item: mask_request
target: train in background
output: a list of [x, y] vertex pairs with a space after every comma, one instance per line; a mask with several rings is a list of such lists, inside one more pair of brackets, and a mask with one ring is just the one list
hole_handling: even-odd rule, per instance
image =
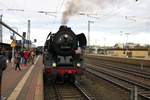
[[83, 61], [83, 55], [87, 42], [85, 35], [82, 33], [77, 35], [72, 31], [70, 27], [64, 26], [60, 26], [58, 32], [54, 33], [49, 33], [46, 40], [44, 47], [43, 61], [44, 67], [44, 72], [43, 70], [44, 78], [47, 80], [61, 81], [64, 82], [69, 80], [69, 81], [73, 82], [76, 80], [76, 76], [79, 76], [83, 74], [83, 68], [84, 70]]

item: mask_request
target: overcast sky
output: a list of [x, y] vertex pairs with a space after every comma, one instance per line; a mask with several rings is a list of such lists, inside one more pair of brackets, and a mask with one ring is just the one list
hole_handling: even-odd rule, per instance
[[[3, 21], [15, 29], [17, 28], [18, 31], [21, 35], [23, 31], [27, 31], [27, 20], [31, 20], [31, 40], [38, 39], [36, 45], [43, 45], [46, 39], [46, 37], [50, 31], [57, 32], [58, 29], [62, 22], [63, 12], [72, 10], [71, 15], [68, 17], [65, 16], [65, 18], [68, 18], [67, 26], [71, 27], [73, 31], [77, 34], [84, 32], [87, 37], [88, 29], [88, 20], [95, 22], [90, 24], [90, 44], [94, 44], [104, 46], [102, 45], [107, 45], [112, 46], [116, 43], [120, 42], [121, 43], [125, 43], [126, 41], [131, 42], [145, 44], [150, 44], [150, 16], [150, 0], [138, 0], [136, 3], [136, 0], [0, 0], [0, 14], [3, 14]], [[10, 36], [11, 32], [4, 28], [3, 36], [3, 41], [7, 43], [11, 43]], [[44, 11], [50, 13], [39, 13], [39, 11]], [[129, 33], [127, 41], [127, 35], [124, 33]], [[72, 2], [71, 8], [68, 7]]]

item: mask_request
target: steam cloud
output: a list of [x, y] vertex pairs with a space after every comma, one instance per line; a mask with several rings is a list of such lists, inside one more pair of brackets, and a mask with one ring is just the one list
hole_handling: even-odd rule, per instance
[[65, 25], [66, 25], [69, 20], [69, 18], [78, 12], [80, 8], [80, 4], [81, 0], [73, 0], [69, 2], [68, 2], [66, 6], [66, 9], [63, 13], [62, 20], [62, 24]]
[[[125, 1], [119, 0], [71, 0], [67, 2], [65, 6], [66, 8], [66, 9], [63, 13], [62, 17], [62, 21], [61, 23], [62, 25], [66, 25], [68, 22], [71, 16], [75, 15], [76, 14], [81, 11], [86, 12], [90, 11], [91, 13], [91, 11], [104, 9], [111, 6], [117, 6], [126, 2], [127, 1], [129, 0], [123, 0]], [[97, 9], [98, 8], [100, 9]]]

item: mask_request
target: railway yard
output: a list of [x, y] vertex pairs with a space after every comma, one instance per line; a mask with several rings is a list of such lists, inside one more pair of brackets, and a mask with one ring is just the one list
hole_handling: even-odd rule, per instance
[[[54, 86], [46, 84], [47, 85], [44, 85], [49, 87], [44, 87], [46, 92], [45, 99], [50, 96], [51, 99], [52, 97], [52, 100], [56, 100], [56, 96], [58, 100], [72, 100], [72, 98], [74, 98], [73, 100], [122, 100], [149, 100], [150, 98], [150, 76], [149, 71], [150, 73], [149, 65], [145, 66], [139, 64], [139, 65], [125, 63], [121, 63], [117, 61], [112, 61], [102, 60], [99, 56], [99, 58], [92, 56], [87, 56], [85, 62], [85, 70], [84, 74], [78, 82], [79, 85], [80, 83], [81, 90], [77, 92], [77, 88], [74, 87], [74, 84], [73, 86], [66, 84], [56, 85]], [[51, 94], [52, 91], [54, 95], [47, 95], [47, 91], [51, 90], [50, 94]], [[84, 94], [89, 98], [84, 98], [83, 94]]]
[[[101, 60], [97, 58], [95, 59], [92, 58], [94, 57], [87, 57], [86, 61], [89, 63], [86, 63], [86, 71], [88, 74], [92, 74], [93, 78], [94, 76], [96, 77], [101, 80], [101, 79], [109, 84], [103, 87], [106, 87], [111, 84], [114, 89], [112, 92], [117, 92], [118, 89], [122, 91], [122, 92], [117, 93], [114, 97], [113, 95], [114, 98], [118, 96], [122, 97], [117, 100], [133, 100], [131, 99], [135, 100], [135, 98], [138, 98], [138, 100], [146, 100], [150, 99], [150, 91], [149, 87], [150, 82], [149, 78], [150, 78], [149, 70], [149, 66], [137, 65], [130, 64], [111, 61]], [[123, 94], [127, 96], [123, 99], [122, 96]], [[100, 91], [102, 91], [101, 89]], [[115, 89], [114, 87], [115, 86]]]

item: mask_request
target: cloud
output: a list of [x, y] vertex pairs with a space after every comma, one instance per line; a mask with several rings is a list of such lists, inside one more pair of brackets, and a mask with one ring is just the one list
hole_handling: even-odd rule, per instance
[[[78, 3], [77, 7], [74, 7], [78, 10], [75, 10], [72, 8], [73, 12], [69, 18], [69, 21], [67, 25], [71, 27], [73, 31], [77, 34], [83, 32], [87, 35], [88, 25], [88, 20], [91, 20], [95, 22], [90, 25], [91, 31], [91, 39], [94, 40], [103, 40], [102, 36], [103, 37], [107, 36], [106, 41], [108, 45], [113, 44], [118, 41], [117, 40], [120, 35], [120, 31], [131, 33], [133, 35], [140, 35], [135, 37], [136, 38], [131, 40], [137, 41], [142, 43], [149, 40], [148, 38], [145, 38], [145, 41], [144, 41], [142, 37], [144, 37], [148, 35], [145, 35], [150, 33], [149, 24], [150, 26], [150, 12], [149, 14], [150, 8], [150, 0], [140, 0], [136, 3], [135, 0], [123, 0], [77, 0], [81, 2], [82, 3]], [[51, 31], [55, 33], [58, 29], [61, 24], [61, 13], [62, 11], [66, 11], [66, 9], [65, 9], [67, 5], [60, 7], [62, 0], [56, 0], [52, 2], [51, 0], [12, 0], [14, 1], [6, 0], [2, 0], [4, 1], [0, 1], [0, 9], [4, 9], [4, 11], [0, 11], [3, 15], [3, 19], [6, 23], [12, 27], [18, 27], [19, 32], [22, 33], [23, 31], [27, 31], [27, 20], [31, 19], [31, 39], [37, 38], [38, 42], [35, 44], [40, 45], [44, 44], [45, 38], [47, 34]], [[35, 12], [39, 10], [42, 11], [56, 11], [57, 8], [58, 12], [58, 13], [56, 17], [39, 13]], [[6, 11], [8, 8], [23, 9], [27, 11], [28, 12], [10, 11]], [[5, 38], [5, 40], [9, 40], [9, 36], [10, 34], [11, 33], [7, 32]], [[101, 45], [105, 41], [100, 41]], [[76, 0], [70, 0], [71, 1], [75, 2]], [[67, 2], [68, 0], [64, 0]], [[40, 36], [42, 35], [43, 37]]]

